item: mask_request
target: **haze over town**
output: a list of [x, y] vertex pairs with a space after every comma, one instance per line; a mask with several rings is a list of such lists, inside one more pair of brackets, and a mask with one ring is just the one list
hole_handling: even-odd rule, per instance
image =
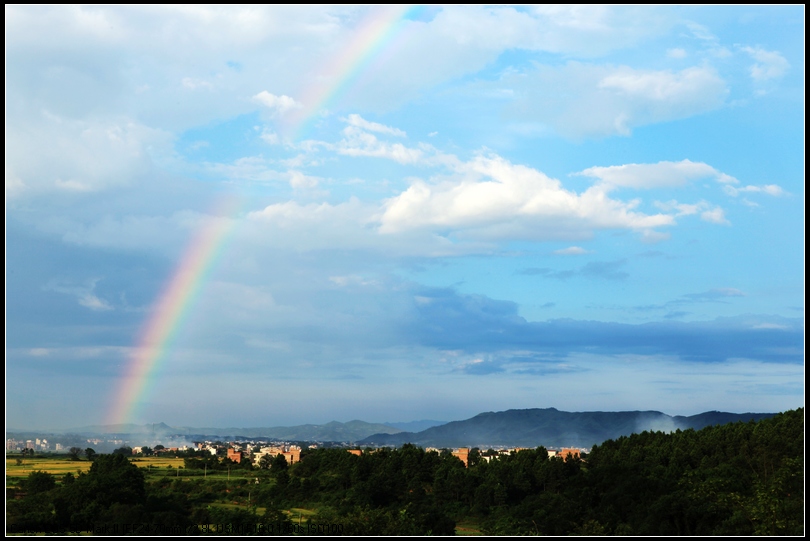
[[235, 7], [35, 6], [6, 6], [6, 423], [16, 428], [49, 429], [122, 422], [199, 426], [282, 426], [359, 419], [370, 422], [465, 419], [484, 411], [552, 407], [568, 411], [655, 410], [678, 416], [708, 411], [775, 412], [800, 407], [804, 394], [804, 7], [603, 7], [415, 6]]

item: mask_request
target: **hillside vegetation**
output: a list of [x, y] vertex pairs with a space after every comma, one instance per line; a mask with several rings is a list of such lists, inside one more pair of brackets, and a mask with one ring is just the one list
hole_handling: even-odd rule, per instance
[[[118, 533], [122, 524], [152, 524], [153, 533], [206, 533], [206, 525], [230, 525], [237, 534], [271, 524], [279, 533], [307, 533], [306, 524], [334, 528], [329, 533], [398, 535], [455, 533], [458, 522], [491, 534], [744, 535], [804, 535], [804, 410], [800, 409], [779, 414], [770, 419], [666, 433], [646, 432], [607, 441], [595, 447], [584, 459], [548, 458], [545, 448], [525, 450], [486, 463], [476, 449], [471, 452], [469, 468], [447, 452], [427, 452], [410, 444], [397, 449], [365, 450], [359, 457], [339, 449], [319, 449], [303, 453], [301, 462], [290, 466], [282, 459], [273, 461], [270, 470], [249, 471], [249, 465], [226, 472], [226, 462], [204, 464], [208, 477], [180, 478], [178, 470], [139, 468], [122, 455], [98, 455], [88, 472], [56, 478], [45, 472], [34, 472], [7, 490], [7, 531], [89, 531]], [[199, 460], [187, 460], [184, 475], [191, 472]]]

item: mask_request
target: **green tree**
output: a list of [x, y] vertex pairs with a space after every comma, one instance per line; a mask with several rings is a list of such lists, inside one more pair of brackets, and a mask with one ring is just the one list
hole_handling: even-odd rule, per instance
[[278, 454], [272, 459], [271, 466], [271, 470], [275, 472], [279, 472], [287, 470], [288, 466], [287, 459], [282, 454]]
[[146, 512], [146, 484], [143, 472], [122, 454], [102, 455], [97, 455], [87, 474], [80, 474], [72, 483], [63, 486], [63, 491], [55, 501], [56, 508], [55, 513], [60, 523], [73, 529], [86, 530], [100, 524], [148, 522]]
[[53, 476], [48, 473], [40, 471], [32, 471], [28, 476], [25, 487], [29, 494], [35, 494], [50, 491], [56, 487], [56, 482]]
[[477, 465], [482, 462], [481, 453], [479, 448], [474, 448], [469, 451], [468, 457], [468, 467], [472, 467]]

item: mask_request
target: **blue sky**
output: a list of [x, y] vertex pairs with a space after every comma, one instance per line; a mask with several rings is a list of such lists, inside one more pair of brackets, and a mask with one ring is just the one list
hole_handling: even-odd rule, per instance
[[[804, 404], [804, 7], [434, 7], [409, 10], [353, 60], [350, 47], [391, 14], [380, 7], [116, 7], [6, 6], [6, 426], [45, 429], [102, 423], [144, 328], [193, 237], [212, 219], [228, 219], [229, 234], [168, 350], [158, 363], [133, 421], [192, 426], [269, 426], [340, 420], [395, 421], [466, 418], [482, 411], [537, 407], [570, 410], [658, 410], [677, 415], [707, 411], [780, 411]], [[224, 199], [238, 200], [236, 212], [215, 216]]]

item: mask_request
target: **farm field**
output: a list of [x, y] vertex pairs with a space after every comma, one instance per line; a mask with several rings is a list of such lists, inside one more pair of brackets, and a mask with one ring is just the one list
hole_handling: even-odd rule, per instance
[[170, 466], [174, 468], [182, 467], [184, 464], [183, 458], [165, 457], [137, 457], [130, 460], [139, 467], [166, 468]]
[[[243, 470], [233, 470], [229, 473], [221, 470], [207, 471], [196, 469], [185, 469], [183, 458], [165, 457], [137, 457], [129, 460], [138, 467], [147, 470], [147, 478], [170, 476], [200, 478], [213, 481], [224, 481], [255, 477], [255, 473]], [[7, 455], [6, 460], [6, 480], [26, 477], [33, 471], [42, 471], [53, 475], [59, 478], [68, 473], [88, 472], [92, 463], [86, 459], [78, 460], [73, 460], [65, 456], [50, 456], [28, 457], [24, 459], [14, 455]]]
[[74, 461], [65, 456], [53, 457], [41, 457], [25, 458], [21, 464], [17, 464], [18, 457], [6, 456], [6, 475], [7, 483], [10, 478], [19, 478], [26, 477], [33, 471], [42, 471], [60, 477], [68, 473], [76, 474], [80, 472], [85, 472], [89, 470], [91, 463], [86, 460]]
[[458, 536], [481, 536], [486, 535], [480, 531], [480, 526], [475, 522], [467, 520], [462, 520], [457, 523], [455, 529], [455, 534]]

